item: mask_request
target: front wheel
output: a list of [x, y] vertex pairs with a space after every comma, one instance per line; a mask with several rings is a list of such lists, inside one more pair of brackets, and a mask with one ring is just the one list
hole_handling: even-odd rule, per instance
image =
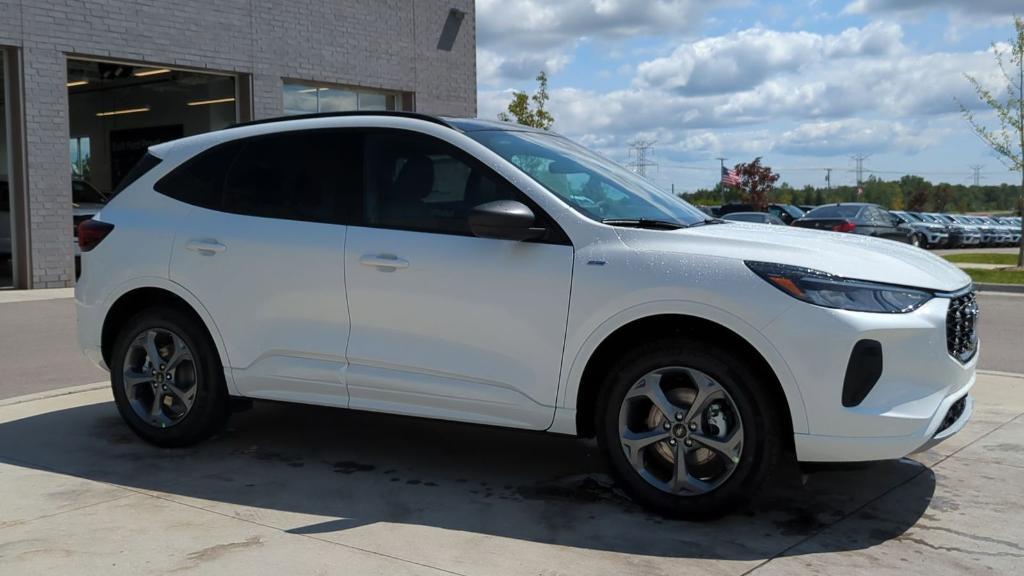
[[158, 446], [177, 447], [193, 444], [208, 437], [220, 429], [229, 416], [229, 400], [217, 351], [205, 329], [193, 319], [174, 310], [151, 309], [138, 314], [119, 332], [112, 351], [111, 378], [116, 405], [123, 419], [142, 438]]
[[598, 439], [607, 456], [612, 473], [634, 498], [652, 510], [669, 516], [701, 519], [721, 516], [747, 501], [765, 482], [778, 459], [781, 429], [779, 417], [763, 382], [742, 357], [699, 342], [682, 339], [668, 339], [640, 346], [628, 353], [608, 375], [598, 413]]
[[910, 242], [914, 247], [921, 248], [925, 243], [920, 234], [913, 234], [911, 237]]

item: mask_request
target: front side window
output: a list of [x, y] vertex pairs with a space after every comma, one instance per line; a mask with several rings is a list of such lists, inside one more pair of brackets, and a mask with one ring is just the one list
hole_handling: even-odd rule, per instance
[[684, 226], [706, 221], [707, 217], [703, 212], [677, 197], [658, 188], [643, 178], [567, 139], [553, 134], [525, 131], [484, 130], [466, 132], [469, 136], [503, 157], [579, 212], [593, 220], [661, 220]]
[[450, 234], [470, 235], [468, 216], [473, 207], [492, 201], [517, 199], [517, 192], [507, 183], [451, 145], [426, 136], [410, 133], [372, 133], [367, 135], [365, 145], [366, 188], [363, 200], [364, 221], [368, 226]]

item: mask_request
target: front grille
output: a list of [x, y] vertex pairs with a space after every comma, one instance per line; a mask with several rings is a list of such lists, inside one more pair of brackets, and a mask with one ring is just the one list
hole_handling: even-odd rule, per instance
[[980, 313], [976, 298], [976, 292], [971, 291], [951, 300], [947, 316], [946, 324], [947, 346], [949, 354], [961, 362], [966, 362], [972, 358], [977, 348], [977, 324]]
[[951, 405], [941, 424], [935, 433], [938, 434], [944, 431], [954, 424], [963, 414], [966, 407], [967, 396], [964, 396]]

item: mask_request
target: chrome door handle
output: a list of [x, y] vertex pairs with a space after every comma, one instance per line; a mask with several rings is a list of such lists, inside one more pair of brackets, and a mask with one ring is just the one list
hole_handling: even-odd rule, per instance
[[362, 265], [374, 267], [382, 269], [404, 269], [409, 267], [409, 262], [396, 256], [388, 254], [382, 254], [378, 255], [365, 255], [360, 257], [359, 261]]
[[224, 252], [226, 250], [226, 246], [214, 240], [191, 240], [185, 245], [186, 249], [203, 254], [210, 255]]

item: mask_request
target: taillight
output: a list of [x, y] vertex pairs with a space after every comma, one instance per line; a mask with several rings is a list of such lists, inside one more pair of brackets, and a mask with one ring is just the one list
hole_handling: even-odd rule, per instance
[[88, 252], [101, 243], [114, 228], [113, 224], [90, 219], [81, 222], [78, 226], [78, 244], [82, 252]]
[[849, 221], [845, 221], [839, 224], [838, 224], [832, 228], [832, 231], [849, 233], [856, 231], [856, 224]]

